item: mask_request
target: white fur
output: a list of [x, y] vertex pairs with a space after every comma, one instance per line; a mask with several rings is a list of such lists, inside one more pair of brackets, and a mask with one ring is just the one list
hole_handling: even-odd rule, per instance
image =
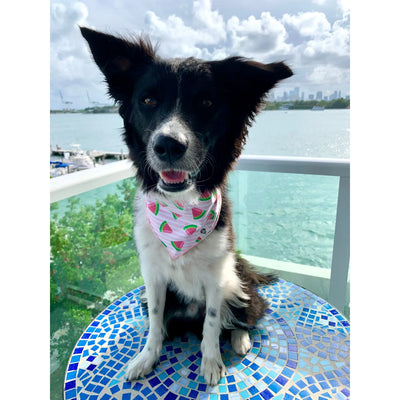
[[[145, 347], [139, 355], [128, 364], [127, 379], [131, 380], [149, 373], [160, 354], [164, 336], [163, 327], [163, 316], [166, 288], [168, 283], [173, 283], [177, 292], [186, 298], [206, 302], [206, 315], [203, 328], [203, 339], [201, 344], [202, 356], [201, 373], [208, 384], [215, 385], [226, 372], [219, 349], [219, 338], [221, 327], [230, 327], [233, 316], [228, 312], [226, 301], [235, 301], [236, 296], [247, 298], [241, 287], [241, 282], [235, 271], [235, 258], [233, 253], [228, 250], [228, 235], [224, 229], [215, 230], [207, 239], [200, 243], [186, 254], [173, 261], [165, 248], [154, 235], [147, 221], [144, 208], [143, 192], [139, 191], [136, 200], [135, 227], [134, 231], [136, 243], [139, 253], [142, 273], [146, 286], [150, 325], [148, 338]], [[235, 339], [235, 344], [243, 341], [241, 345], [235, 346], [242, 352], [247, 348], [245, 337], [241, 339]], [[194, 194], [188, 193], [187, 197], [192, 198]]]
[[240, 329], [237, 329], [232, 331], [231, 338], [231, 343], [234, 350], [237, 354], [242, 356], [246, 354], [250, 349], [251, 347], [251, 343], [248, 331]]

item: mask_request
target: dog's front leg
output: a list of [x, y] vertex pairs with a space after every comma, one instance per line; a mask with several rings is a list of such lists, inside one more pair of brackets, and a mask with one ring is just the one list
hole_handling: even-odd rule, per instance
[[163, 317], [164, 311], [166, 292], [166, 284], [163, 282], [146, 282], [146, 288], [148, 305], [149, 319], [149, 332], [146, 343], [143, 349], [128, 365], [126, 376], [127, 380], [133, 380], [150, 373], [154, 365], [158, 360], [161, 352], [164, 335]]
[[222, 292], [221, 288], [214, 284], [212, 284], [205, 288], [206, 300], [206, 315], [203, 328], [203, 339], [201, 345], [202, 356], [201, 373], [208, 384], [213, 386], [217, 384], [221, 377], [223, 377], [226, 373], [226, 369], [223, 363], [221, 356], [219, 344], [219, 339], [221, 328], [221, 316]]

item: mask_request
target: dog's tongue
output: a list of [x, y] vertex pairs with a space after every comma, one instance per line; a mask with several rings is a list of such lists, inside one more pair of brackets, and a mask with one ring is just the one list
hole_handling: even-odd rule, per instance
[[174, 184], [183, 182], [186, 178], [187, 174], [185, 173], [187, 172], [170, 170], [168, 171], [162, 171], [160, 175], [165, 183], [170, 184]]

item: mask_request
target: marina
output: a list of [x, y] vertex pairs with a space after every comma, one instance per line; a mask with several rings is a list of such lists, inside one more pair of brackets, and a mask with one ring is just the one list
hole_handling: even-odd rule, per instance
[[103, 165], [107, 159], [116, 161], [123, 160], [128, 158], [128, 154], [123, 152], [116, 152], [92, 150], [85, 151], [81, 149], [80, 144], [71, 144], [70, 149], [63, 149], [57, 145], [55, 150], [50, 145], [50, 177], [52, 178], [70, 173], [87, 169], [94, 168], [99, 165]]

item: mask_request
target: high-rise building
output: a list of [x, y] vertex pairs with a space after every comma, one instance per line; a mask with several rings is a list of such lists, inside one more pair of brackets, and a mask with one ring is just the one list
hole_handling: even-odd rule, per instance
[[322, 100], [322, 91], [317, 91], [316, 96], [316, 100]]

